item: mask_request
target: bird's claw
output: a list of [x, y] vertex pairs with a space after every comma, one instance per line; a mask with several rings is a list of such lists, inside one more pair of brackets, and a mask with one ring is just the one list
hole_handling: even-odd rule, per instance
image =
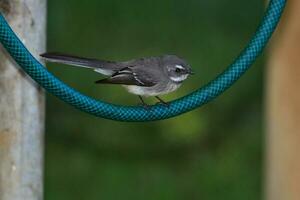
[[150, 106], [147, 104], [146, 104], [140, 103], [142, 104], [137, 104], [142, 107], [146, 110], [150, 110]]
[[157, 102], [156, 105], [162, 105], [166, 107], [169, 107], [170, 106], [169, 103], [165, 102]]

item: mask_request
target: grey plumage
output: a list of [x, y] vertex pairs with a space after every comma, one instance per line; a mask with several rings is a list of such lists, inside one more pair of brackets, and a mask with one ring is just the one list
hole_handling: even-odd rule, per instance
[[[131, 93], [141, 96], [157, 96], [171, 92], [179, 88], [182, 83], [192, 72], [191, 67], [182, 59], [174, 55], [167, 55], [156, 57], [143, 58], [122, 62], [107, 61], [89, 58], [84, 58], [65, 54], [55, 53], [45, 53], [40, 56], [44, 58], [48, 61], [83, 67], [92, 69], [97, 72], [105, 75], [109, 77], [95, 82], [99, 84], [119, 84], [124, 86]], [[157, 98], [161, 101], [163, 100]]]

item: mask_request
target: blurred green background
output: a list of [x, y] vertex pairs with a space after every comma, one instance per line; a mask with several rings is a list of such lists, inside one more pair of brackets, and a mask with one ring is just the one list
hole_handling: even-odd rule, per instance
[[[99, 119], [77, 110], [48, 94], [47, 101], [45, 194], [47, 200], [66, 200], [97, 199], [114, 200], [123, 199], [163, 200], [204, 199], [211, 200], [260, 199], [262, 195], [263, 173], [263, 146], [262, 89], [264, 60], [260, 58], [248, 73], [229, 90], [220, 97], [201, 108], [173, 119], [148, 123], [123, 123]], [[154, 56], [169, 53], [176, 54], [184, 58], [192, 65], [196, 75], [192, 77], [176, 92], [163, 98], [169, 100], [185, 95], [212, 79], [226, 67], [235, 58], [254, 32], [263, 14], [265, 1], [257, 0], [134, 0], [130, 1], [112, 0], [48, 0], [48, 50], [110, 60], [125, 60], [147, 56]], [[48, 64], [48, 69], [70, 85], [86, 94], [105, 101], [121, 104], [133, 105], [138, 103], [138, 98], [126, 92], [122, 87], [94, 85], [94, 81], [102, 76], [89, 70], [54, 64]], [[148, 103], [154, 103], [153, 99], [147, 99]]]

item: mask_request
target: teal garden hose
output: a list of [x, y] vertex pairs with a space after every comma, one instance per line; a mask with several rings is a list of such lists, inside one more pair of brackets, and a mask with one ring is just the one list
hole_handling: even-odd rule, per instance
[[286, 4], [286, 0], [270, 0], [270, 2], [265, 15], [255, 34], [246, 47], [232, 64], [223, 72], [210, 82], [203, 87], [185, 96], [171, 102], [169, 107], [161, 105], [154, 105], [149, 109], [145, 109], [141, 106], [128, 106], [116, 105], [97, 100], [84, 95], [72, 88], [68, 86], [52, 74], [40, 63], [34, 58], [9, 26], [4, 17], [0, 13], [0, 41], [11, 56], [29, 76], [39, 84], [46, 90], [64, 101], [74, 106], [79, 109], [96, 116], [108, 119], [120, 121], [149, 121], [160, 120], [173, 117], [192, 110], [207, 103], [219, 95], [236, 82], [250, 67], [261, 53], [270, 38], [276, 27]]

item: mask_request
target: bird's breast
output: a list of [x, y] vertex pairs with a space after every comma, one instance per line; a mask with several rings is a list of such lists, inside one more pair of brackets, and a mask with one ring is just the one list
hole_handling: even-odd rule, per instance
[[154, 96], [163, 95], [174, 91], [178, 89], [181, 85], [182, 84], [177, 84], [173, 83], [169, 82], [171, 83], [163, 84], [158, 84], [154, 86], [150, 87], [137, 86], [133, 85], [124, 85], [124, 86], [128, 91], [128, 92], [136, 95], [145, 96]]

